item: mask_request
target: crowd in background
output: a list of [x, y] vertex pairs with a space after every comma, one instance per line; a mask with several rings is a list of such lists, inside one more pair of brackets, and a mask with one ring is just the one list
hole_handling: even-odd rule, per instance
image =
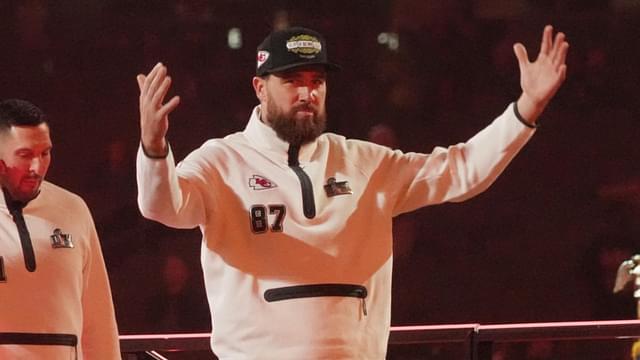
[[[395, 219], [395, 261], [392, 324], [489, 323], [636, 318], [632, 293], [611, 294], [617, 265], [640, 251], [640, 100], [636, 84], [640, 83], [640, 3], [617, 1], [429, 1], [415, 0], [298, 2], [294, 1], [205, 0], [157, 1], [110, 0], [94, 1], [9, 0], [0, 2], [0, 98], [19, 97], [35, 102], [48, 114], [54, 143], [54, 162], [48, 178], [83, 195], [94, 215], [108, 266], [121, 333], [207, 331], [211, 328], [199, 263], [200, 234], [198, 230], [173, 230], [141, 218], [136, 206], [135, 155], [139, 142], [136, 73], [146, 73], [159, 60], [167, 65], [183, 103], [173, 115], [169, 139], [178, 160], [205, 140], [242, 130], [256, 101], [250, 82], [255, 70], [255, 46], [274, 26], [302, 25], [322, 31], [329, 41], [329, 56], [344, 69], [330, 76], [328, 97], [329, 131], [385, 144], [407, 151], [430, 152], [434, 146], [465, 141], [519, 96], [518, 67], [511, 45], [522, 41], [532, 55], [538, 52], [540, 28], [548, 22], [566, 33], [570, 46], [567, 81], [541, 119], [539, 132], [489, 191], [466, 203], [427, 208]], [[229, 48], [229, 29], [241, 31], [241, 47]]]

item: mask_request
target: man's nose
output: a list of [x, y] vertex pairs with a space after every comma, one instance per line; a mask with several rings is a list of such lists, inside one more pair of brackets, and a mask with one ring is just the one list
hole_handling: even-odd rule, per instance
[[298, 95], [299, 101], [304, 102], [314, 102], [316, 101], [318, 96], [317, 91], [316, 89], [313, 89], [307, 86], [302, 86], [298, 88]]
[[39, 174], [41, 174], [44, 166], [44, 161], [42, 158], [35, 156], [31, 161], [29, 169], [32, 173]]

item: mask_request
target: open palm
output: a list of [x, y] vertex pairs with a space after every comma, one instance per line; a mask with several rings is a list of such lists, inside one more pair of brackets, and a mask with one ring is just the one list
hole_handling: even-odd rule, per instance
[[157, 63], [147, 76], [140, 74], [136, 76], [140, 92], [140, 116], [141, 140], [143, 147], [149, 155], [157, 156], [166, 154], [166, 141], [165, 137], [168, 130], [169, 124], [168, 116], [178, 105], [180, 101], [179, 97], [175, 96], [164, 104], [164, 100], [171, 84], [171, 79], [167, 74], [167, 68], [161, 63]]
[[543, 32], [540, 50], [538, 56], [534, 62], [530, 62], [525, 47], [520, 43], [514, 44], [514, 51], [517, 58], [520, 70], [520, 79], [523, 95], [527, 96], [531, 101], [544, 107], [555, 94], [566, 77], [566, 66], [565, 62], [569, 44], [566, 42], [564, 33], [560, 32], [553, 39], [553, 26], [547, 25]]

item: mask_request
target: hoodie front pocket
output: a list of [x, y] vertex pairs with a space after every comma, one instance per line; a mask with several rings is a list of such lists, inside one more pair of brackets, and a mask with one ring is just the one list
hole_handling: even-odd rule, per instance
[[264, 297], [267, 302], [271, 302], [302, 298], [317, 297], [352, 297], [362, 299], [362, 309], [365, 316], [367, 315], [366, 301], [365, 300], [368, 294], [366, 287], [361, 285], [347, 284], [313, 284], [309, 285], [300, 285], [276, 288], [265, 290]]

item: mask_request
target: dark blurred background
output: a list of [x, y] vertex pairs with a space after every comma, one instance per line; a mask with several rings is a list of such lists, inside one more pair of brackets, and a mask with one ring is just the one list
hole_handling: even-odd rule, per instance
[[135, 154], [139, 140], [136, 73], [147, 73], [158, 60], [166, 64], [175, 83], [171, 93], [181, 95], [182, 103], [173, 114], [169, 137], [178, 160], [207, 139], [243, 129], [256, 100], [250, 83], [255, 64], [255, 47], [274, 26], [303, 25], [320, 30], [328, 39], [330, 57], [345, 69], [329, 78], [329, 130], [353, 137], [380, 142], [408, 151], [430, 152], [434, 146], [462, 142], [486, 125], [520, 95], [518, 66], [511, 46], [517, 41], [524, 43], [531, 58], [537, 54], [543, 26], [548, 23], [565, 32], [570, 43], [567, 80], [542, 117], [539, 132], [489, 190], [468, 202], [426, 208], [397, 218], [392, 323], [396, 325], [472, 322], [491, 323], [637, 318], [631, 291], [616, 295], [611, 292], [617, 266], [640, 250], [640, 98], [637, 85], [640, 81], [640, 3], [636, 0], [387, 0], [383, 1], [117, 0], [1, 0], [0, 5], [0, 98], [18, 97], [32, 100], [48, 114], [53, 129], [54, 161], [48, 179], [84, 196], [94, 214], [111, 279], [121, 333], [205, 331], [211, 330], [199, 262], [199, 230], [176, 231], [142, 219], [135, 205]]

